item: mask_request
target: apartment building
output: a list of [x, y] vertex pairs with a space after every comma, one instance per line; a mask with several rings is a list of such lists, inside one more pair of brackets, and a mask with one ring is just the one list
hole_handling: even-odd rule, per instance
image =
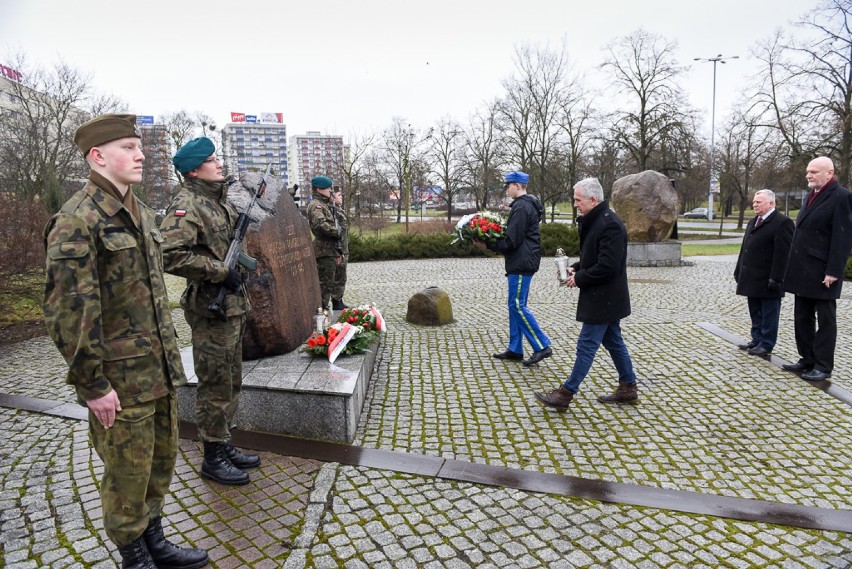
[[139, 186], [137, 193], [145, 203], [156, 210], [165, 209], [171, 201], [177, 186], [177, 180], [171, 160], [175, 152], [167, 127], [161, 124], [154, 124], [152, 116], [137, 116], [137, 123], [141, 136], [143, 151], [145, 159], [142, 182]]
[[222, 129], [222, 158], [227, 173], [236, 176], [245, 171], [264, 172], [268, 164], [272, 163], [272, 174], [282, 180], [289, 186], [288, 153], [286, 126], [282, 121], [281, 114], [267, 113], [261, 115], [263, 122], [256, 122], [258, 117], [239, 113], [232, 113], [232, 121]]
[[312, 177], [319, 175], [331, 177], [336, 187], [343, 187], [343, 171], [345, 154], [342, 135], [323, 135], [318, 131], [308, 131], [305, 135], [293, 135], [290, 140], [290, 170], [292, 183], [300, 185], [298, 193], [302, 204], [306, 203], [310, 193], [310, 181]]

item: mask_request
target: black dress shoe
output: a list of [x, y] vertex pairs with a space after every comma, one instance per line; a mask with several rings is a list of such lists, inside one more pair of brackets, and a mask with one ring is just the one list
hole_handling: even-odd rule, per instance
[[802, 361], [792, 364], [783, 364], [782, 367], [785, 370], [793, 372], [807, 372], [812, 370], [813, 366], [803, 363]]
[[552, 356], [552, 350], [550, 346], [549, 346], [541, 350], [535, 351], [528, 359], [523, 361], [523, 365], [527, 366], [531, 366], [548, 357]]
[[827, 379], [831, 377], [831, 373], [824, 372], [817, 369], [813, 369], [806, 372], [801, 375], [801, 378], [808, 381], [822, 381]]
[[514, 360], [518, 361], [523, 360], [523, 354], [507, 350], [505, 352], [493, 354], [493, 357], [497, 359]]
[[762, 356], [771, 354], [771, 350], [766, 348], [762, 346], [757, 346], [747, 350], [747, 353], [751, 355]]
[[738, 348], [741, 350], [748, 350], [753, 348], [757, 346], [757, 344], [753, 341], [748, 342], [750, 343], [744, 344], [738, 344]]

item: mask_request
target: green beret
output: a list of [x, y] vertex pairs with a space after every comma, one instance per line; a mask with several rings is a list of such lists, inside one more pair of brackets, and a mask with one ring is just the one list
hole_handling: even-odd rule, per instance
[[94, 118], [81, 125], [76, 131], [73, 141], [86, 157], [92, 148], [111, 141], [123, 138], [132, 137], [141, 138], [136, 122], [136, 114], [105, 114]]
[[311, 184], [313, 188], [320, 189], [326, 189], [331, 187], [333, 183], [331, 179], [327, 177], [323, 176], [316, 176], [311, 179]]
[[185, 174], [201, 166], [207, 158], [214, 154], [216, 149], [214, 143], [208, 138], [204, 137], [200, 137], [191, 140], [182, 146], [174, 156], [172, 161], [175, 167], [181, 174]]

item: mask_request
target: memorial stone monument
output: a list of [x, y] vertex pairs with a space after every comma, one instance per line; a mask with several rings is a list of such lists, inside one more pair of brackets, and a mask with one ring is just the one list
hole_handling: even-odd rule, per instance
[[678, 195], [668, 177], [656, 171], [648, 170], [640, 173], [625, 176], [615, 181], [612, 188], [611, 205], [624, 222], [628, 237], [628, 255], [627, 262], [629, 266], [679, 266], [683, 264], [681, 253], [681, 242], [669, 240], [678, 218]]
[[[318, 277], [309, 226], [281, 180], [270, 176], [265, 195], [251, 211], [252, 220], [246, 239], [246, 251], [258, 261], [257, 269], [249, 277], [249, 292], [252, 308], [248, 315], [246, 331], [243, 340], [243, 360], [251, 360], [288, 353], [300, 347], [313, 331], [313, 316], [321, 301]], [[261, 177], [260, 173], [248, 172], [241, 175], [242, 190], [231, 191], [230, 198], [239, 211], [243, 211], [252, 195], [245, 188], [257, 188]]]

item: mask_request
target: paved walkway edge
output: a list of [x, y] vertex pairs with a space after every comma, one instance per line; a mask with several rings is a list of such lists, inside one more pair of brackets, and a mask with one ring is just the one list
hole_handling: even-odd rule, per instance
[[[309, 546], [317, 529], [333, 483], [338, 463], [447, 479], [457, 481], [596, 500], [607, 503], [615, 503], [810, 529], [852, 532], [852, 510], [838, 510], [739, 498], [589, 479], [493, 466], [430, 456], [352, 446], [264, 433], [235, 431], [232, 438], [236, 446], [327, 462], [317, 477], [315, 489], [311, 496], [303, 530], [295, 544], [292, 569], [299, 567], [300, 551]], [[58, 415], [57, 409], [66, 408], [70, 419], [82, 420], [79, 410], [71, 413], [71, 405], [40, 399], [0, 394], [0, 406]], [[198, 438], [194, 424], [181, 422], [181, 436], [190, 439]]]

